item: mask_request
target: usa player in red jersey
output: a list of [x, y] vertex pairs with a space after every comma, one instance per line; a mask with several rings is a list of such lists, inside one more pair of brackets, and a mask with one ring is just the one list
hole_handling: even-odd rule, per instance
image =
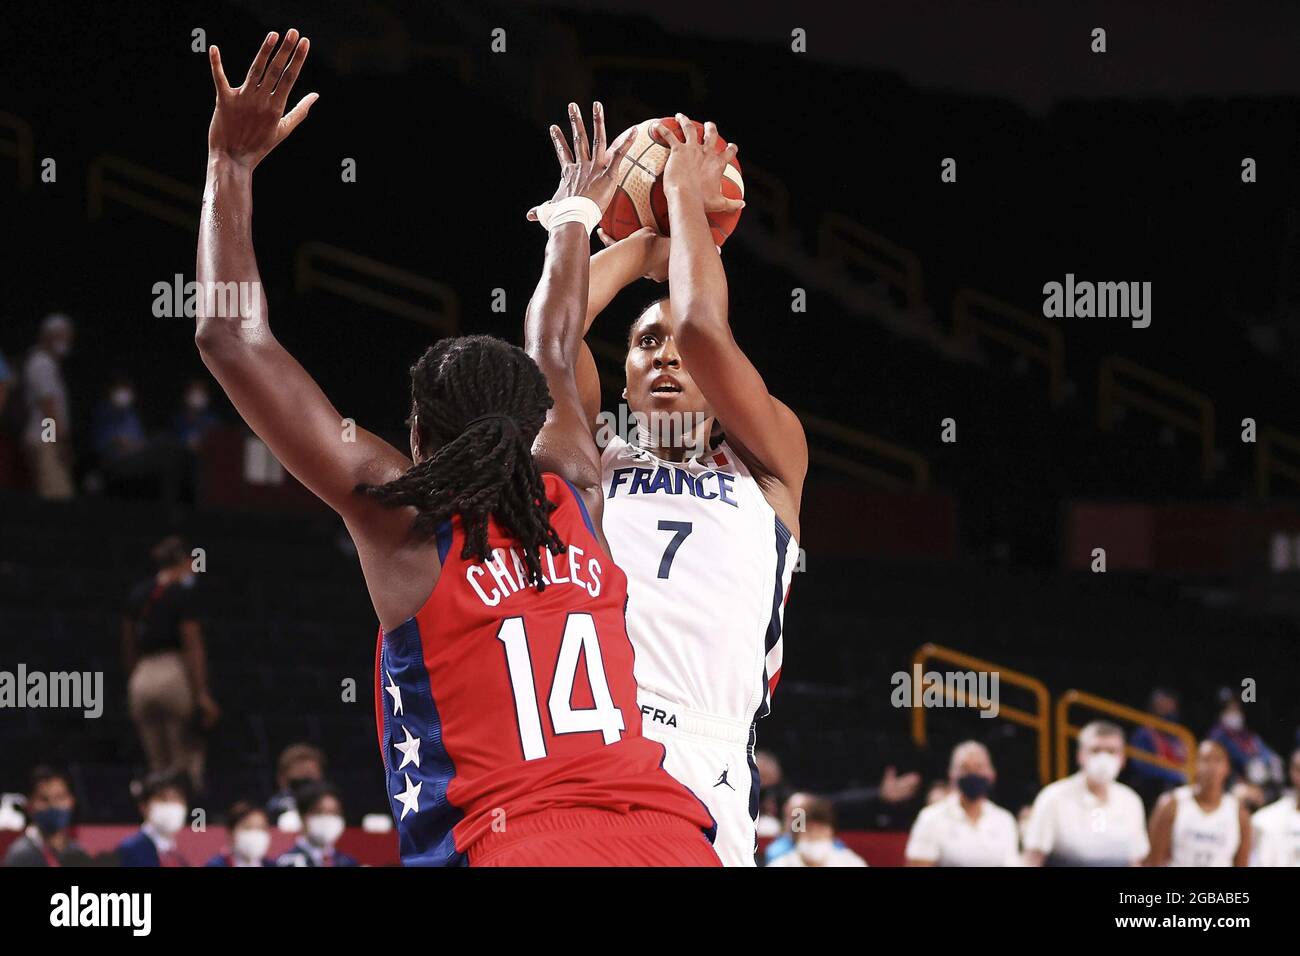
[[[571, 383], [552, 398], [539, 365], [520, 349], [484, 335], [439, 341], [411, 368], [410, 458], [369, 432], [351, 429], [313, 380], [271, 335], [251, 238], [252, 171], [305, 117], [317, 95], [311, 93], [286, 113], [288, 97], [308, 52], [308, 41], [290, 29], [283, 40], [269, 33], [241, 86], [230, 86], [216, 46], [209, 53], [218, 98], [209, 133], [209, 156], [198, 248], [201, 300], [196, 338], [202, 357], [242, 416], [294, 476], [341, 515], [354, 541], [380, 625], [376, 674], [376, 720], [402, 858], [409, 865], [718, 865], [708, 839], [714, 823], [703, 804], [662, 769], [663, 747], [641, 736], [632, 655], [623, 620], [627, 580], [610, 558], [599, 525], [599, 460]], [[557, 196], [544, 276], [529, 310], [534, 353], [546, 368], [571, 360], [586, 307], [587, 273], [577, 282], [559, 276], [585, 238], [578, 222], [564, 222], [570, 196], [603, 209], [614, 192], [610, 170], [618, 151], [606, 149], [600, 117], [594, 151], [582, 143]], [[253, 288], [245, 308], [221, 309], [217, 289]]]

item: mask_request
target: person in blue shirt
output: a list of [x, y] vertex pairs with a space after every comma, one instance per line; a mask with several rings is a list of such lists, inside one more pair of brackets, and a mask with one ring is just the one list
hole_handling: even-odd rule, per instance
[[230, 844], [220, 853], [208, 860], [205, 867], [270, 867], [275, 862], [267, 857], [271, 839], [269, 818], [262, 809], [246, 801], [238, 801], [230, 807], [225, 817]]
[[130, 379], [118, 374], [111, 381], [103, 399], [96, 406], [93, 417], [93, 438], [94, 448], [102, 463], [108, 464], [123, 461], [144, 448], [146, 441], [143, 425], [135, 408], [135, 389]]
[[296, 794], [298, 812], [302, 822], [303, 830], [291, 849], [280, 855], [276, 861], [278, 867], [304, 867], [359, 866], [357, 859], [335, 849], [335, 845], [345, 828], [342, 803], [337, 788], [323, 781], [304, 786]]
[[151, 773], [132, 788], [144, 823], [136, 833], [124, 839], [117, 847], [115, 853], [119, 865], [125, 867], [185, 867], [190, 865], [176, 847], [176, 837], [185, 826], [188, 810], [188, 799], [182, 774], [170, 772]]
[[[1153, 802], [1161, 793], [1187, 783], [1185, 773], [1135, 759], [1129, 763], [1133, 786], [1147, 802]], [[1148, 752], [1176, 763], [1185, 762], [1189, 756], [1187, 748], [1181, 739], [1158, 729], [1142, 726], [1132, 733], [1129, 744], [1136, 749]], [[1149, 712], [1169, 722], [1180, 723], [1179, 698], [1176, 692], [1168, 688], [1158, 687], [1153, 690], [1148, 705]]]
[[204, 437], [209, 430], [219, 423], [219, 417], [210, 409], [210, 393], [205, 380], [194, 378], [187, 384], [184, 392], [182, 405], [173, 418], [173, 437], [180, 446], [190, 452], [197, 452], [200, 448]]

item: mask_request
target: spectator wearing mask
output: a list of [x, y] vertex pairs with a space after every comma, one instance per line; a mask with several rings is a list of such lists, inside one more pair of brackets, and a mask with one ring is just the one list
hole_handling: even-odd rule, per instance
[[146, 443], [144, 429], [135, 406], [135, 391], [133, 383], [126, 376], [119, 374], [112, 378], [101, 401], [96, 406], [93, 418], [93, 437], [94, 449], [103, 465], [110, 467], [130, 458], [143, 449]]
[[[1135, 759], [1131, 769], [1135, 789], [1144, 796], [1153, 799], [1162, 793], [1187, 782], [1185, 773]], [[1188, 757], [1187, 748], [1182, 739], [1158, 729], [1142, 726], [1134, 730], [1130, 742], [1132, 748], [1150, 753], [1175, 763], [1185, 763]], [[1164, 688], [1157, 688], [1152, 692], [1148, 705], [1149, 712], [1163, 720], [1173, 723], [1180, 723], [1179, 698], [1174, 691]]]
[[822, 797], [807, 797], [802, 805], [804, 812], [801, 823], [796, 819], [792, 849], [772, 859], [767, 865], [773, 867], [866, 867], [866, 862], [836, 838], [834, 827], [834, 812], [832, 802]]
[[176, 848], [176, 838], [185, 825], [188, 809], [188, 802], [182, 773], [151, 773], [132, 788], [144, 823], [138, 832], [123, 840], [115, 850], [119, 865], [125, 867], [185, 867], [189, 864]]
[[122, 621], [124, 669], [128, 676], [128, 704], [152, 772], [184, 772], [196, 792], [202, 789], [206, 745], [193, 726], [196, 720], [204, 730], [212, 728], [221, 712], [208, 690], [205, 646], [192, 591], [195, 579], [190, 553], [180, 537], [170, 537], [157, 544], [151, 554], [158, 572], [135, 587], [126, 600]]
[[1228, 756], [1221, 744], [1207, 740], [1199, 745], [1194, 782], [1161, 795], [1151, 818], [1150, 829], [1151, 850], [1147, 866], [1245, 867], [1250, 855], [1250, 819], [1248, 811], [1226, 788], [1230, 770]]
[[247, 801], [241, 801], [231, 805], [225, 817], [230, 846], [206, 862], [205, 867], [266, 867], [274, 865], [274, 861], [267, 858], [271, 837], [267, 815], [262, 809]]
[[23, 368], [24, 397], [29, 411], [23, 441], [25, 457], [38, 496], [47, 500], [67, 500], [75, 494], [72, 474], [73, 450], [67, 391], [60, 365], [71, 350], [74, 334], [72, 322], [65, 314], [54, 314], [46, 317], [41, 324], [37, 343], [28, 356]]
[[1254, 787], [1262, 788], [1280, 785], [1284, 779], [1282, 759], [1270, 749], [1260, 736], [1247, 727], [1243, 704], [1230, 688], [1225, 688], [1218, 693], [1221, 709], [1218, 721], [1209, 733], [1208, 738], [1224, 746], [1230, 760], [1232, 771]]
[[317, 748], [304, 743], [287, 746], [277, 759], [277, 792], [266, 803], [266, 813], [276, 827], [287, 832], [299, 832], [302, 827], [295, 794], [307, 786], [324, 780], [327, 767], [325, 755]]
[[1251, 866], [1268, 867], [1300, 867], [1300, 747], [1292, 752], [1289, 762], [1289, 778], [1291, 789], [1275, 802], [1256, 811], [1252, 818], [1252, 851]]
[[950, 791], [940, 799], [922, 809], [912, 829], [905, 852], [906, 864], [912, 866], [982, 867], [1019, 865], [1018, 825], [1011, 813], [991, 801], [988, 796], [997, 780], [989, 750], [977, 741], [965, 741], [954, 748], [950, 760], [949, 771]]
[[187, 384], [184, 392], [182, 405], [175, 415], [173, 421], [173, 435], [178, 445], [192, 453], [197, 453], [207, 432], [220, 421], [210, 407], [210, 392], [207, 384], [203, 379], [195, 378]]
[[28, 823], [23, 835], [12, 843], [5, 854], [4, 867], [54, 867], [91, 865], [90, 857], [71, 837], [75, 801], [67, 779], [64, 775], [48, 767], [38, 767], [32, 771], [27, 789], [24, 813]]
[[316, 782], [304, 786], [298, 793], [297, 806], [304, 828], [293, 846], [276, 860], [276, 865], [282, 867], [338, 867], [359, 865], [357, 860], [335, 849], [336, 842], [344, 832], [345, 824], [341, 800], [336, 788], [326, 782]]
[[1030, 866], [1138, 866], [1150, 853], [1144, 805], [1137, 793], [1117, 780], [1124, 763], [1125, 740], [1121, 728], [1106, 721], [1094, 721], [1080, 730], [1077, 757], [1081, 770], [1042, 789], [1035, 800], [1024, 832], [1024, 862]]
[[757, 823], [757, 834], [760, 839], [776, 839], [782, 832], [782, 823], [780, 815], [780, 808], [783, 800], [787, 795], [788, 787], [784, 782], [782, 768], [776, 756], [770, 752], [761, 750], [755, 752], [755, 762], [759, 775], [759, 791], [761, 795], [759, 805], [759, 817]]

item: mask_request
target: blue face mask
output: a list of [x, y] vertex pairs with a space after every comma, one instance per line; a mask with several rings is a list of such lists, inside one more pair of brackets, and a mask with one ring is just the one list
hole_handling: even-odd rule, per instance
[[963, 796], [970, 800], [974, 800], [984, 797], [989, 793], [992, 783], [989, 778], [980, 774], [966, 774], [959, 777], [956, 781], [956, 786]]
[[52, 835], [67, 829], [71, 825], [72, 817], [72, 808], [49, 807], [35, 812], [32, 816], [32, 821], [43, 834]]

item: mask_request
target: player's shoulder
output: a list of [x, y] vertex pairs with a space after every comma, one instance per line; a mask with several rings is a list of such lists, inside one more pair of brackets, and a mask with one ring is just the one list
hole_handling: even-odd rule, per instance
[[1261, 827], [1274, 825], [1287, 815], [1288, 803], [1294, 804], [1295, 799], [1294, 795], [1284, 794], [1281, 798], [1256, 810], [1252, 815], [1252, 820], [1254, 824]]

